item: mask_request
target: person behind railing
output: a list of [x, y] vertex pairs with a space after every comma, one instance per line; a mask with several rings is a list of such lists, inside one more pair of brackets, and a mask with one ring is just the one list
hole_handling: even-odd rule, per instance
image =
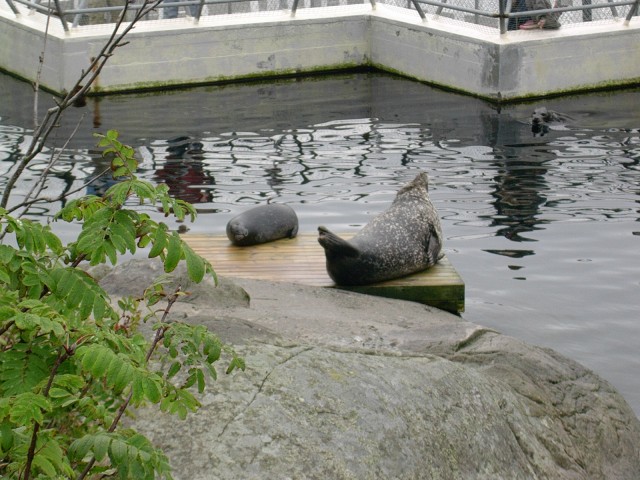
[[[163, 8], [163, 19], [168, 19], [177, 18], [178, 14], [178, 6], [168, 6]], [[198, 4], [188, 5], [189, 12], [192, 17], [197, 16]], [[163, 0], [163, 4], [171, 4], [179, 2], [181, 0]]]
[[[520, 17], [513, 17], [509, 18], [508, 23], [508, 30], [516, 30], [523, 24], [527, 22], [533, 20], [528, 16], [524, 16]], [[525, 0], [512, 0], [511, 12], [522, 12], [528, 10]]]
[[[561, 26], [559, 19], [561, 12], [552, 12], [535, 15], [520, 26], [519, 29], [529, 30], [532, 29], [557, 29]], [[525, 0], [527, 10], [547, 10], [552, 8], [550, 0]], [[555, 3], [554, 8], [558, 6], [558, 2]]]

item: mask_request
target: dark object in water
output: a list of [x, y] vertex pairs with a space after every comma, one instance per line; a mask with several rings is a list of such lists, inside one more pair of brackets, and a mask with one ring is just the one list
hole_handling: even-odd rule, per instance
[[203, 152], [203, 145], [201, 142], [195, 141], [190, 137], [186, 136], [179, 136], [167, 140], [168, 146], [166, 150], [169, 154], [168, 159], [182, 158], [185, 155], [201, 155]]
[[543, 136], [549, 132], [550, 128], [557, 127], [564, 127], [568, 121], [574, 120], [573, 118], [565, 114], [560, 113], [556, 111], [547, 109], [546, 107], [538, 107], [532, 113], [530, 122], [534, 136]]

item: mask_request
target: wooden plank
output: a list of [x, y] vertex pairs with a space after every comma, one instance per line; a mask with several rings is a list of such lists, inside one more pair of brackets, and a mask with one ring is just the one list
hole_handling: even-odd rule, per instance
[[[225, 235], [185, 234], [181, 236], [193, 250], [208, 260], [219, 275], [233, 277], [287, 282], [322, 287], [337, 287], [326, 272], [324, 251], [317, 241], [317, 234], [301, 234], [293, 239], [285, 239], [249, 247], [239, 247], [232, 245]], [[385, 297], [415, 301], [456, 313], [464, 311], [464, 282], [445, 256], [438, 264], [424, 271], [398, 279], [366, 286], [350, 287], [338, 287], [348, 290]]]

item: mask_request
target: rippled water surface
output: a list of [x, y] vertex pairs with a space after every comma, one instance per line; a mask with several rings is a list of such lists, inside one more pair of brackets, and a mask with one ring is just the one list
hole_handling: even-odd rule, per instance
[[[432, 199], [443, 220], [446, 253], [466, 282], [467, 294], [464, 318], [539, 345], [551, 347], [595, 370], [620, 390], [638, 414], [640, 410], [640, 252], [640, 90], [566, 97], [529, 105], [493, 106], [480, 100], [441, 91], [407, 80], [376, 74], [355, 74], [275, 83], [203, 88], [157, 94], [104, 97], [72, 111], [56, 134], [58, 147], [79, 121], [81, 125], [48, 184], [48, 192], [71, 191], [106, 165], [95, 155], [92, 133], [114, 128], [121, 132], [123, 140], [139, 149], [144, 177], [169, 184], [172, 194], [195, 203], [201, 213], [191, 231], [222, 233], [230, 217], [252, 206], [270, 201], [288, 203], [298, 212], [301, 232], [315, 232], [319, 223], [337, 231], [355, 231], [388, 206], [398, 188], [422, 169], [430, 174]], [[0, 75], [0, 166], [3, 182], [33, 130], [32, 92], [30, 86]], [[531, 109], [541, 104], [573, 117], [568, 125], [557, 125], [543, 135], [533, 135], [528, 120]], [[28, 192], [50, 156], [44, 154], [19, 187], [20, 194]], [[35, 211], [38, 215], [51, 216], [61, 205], [53, 202]], [[59, 233], [70, 238], [67, 226]], [[43, 93], [43, 105], [51, 99]], [[109, 183], [103, 179], [97, 191]]]

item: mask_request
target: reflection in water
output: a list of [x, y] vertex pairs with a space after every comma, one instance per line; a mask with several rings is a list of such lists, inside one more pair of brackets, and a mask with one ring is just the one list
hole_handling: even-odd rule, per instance
[[516, 139], [522, 128], [521, 123], [502, 115], [483, 116], [483, 125], [491, 128], [485, 135], [490, 140], [494, 155], [493, 165], [497, 171], [493, 178], [494, 182], [493, 190], [491, 194], [494, 198], [495, 213], [490, 215], [490, 225], [497, 227], [496, 234], [516, 242], [537, 241], [526, 234], [538, 229], [546, 221], [540, 218], [540, 207], [547, 201], [542, 192], [548, 190], [545, 178], [550, 163], [557, 157], [546, 145], [526, 143], [522, 146], [515, 146], [511, 143], [501, 144], [505, 139]]
[[154, 180], [159, 183], [165, 183], [169, 188], [169, 193], [172, 197], [181, 199], [190, 203], [197, 204], [211, 202], [213, 196], [211, 192], [211, 186], [215, 185], [215, 178], [205, 170], [203, 144], [186, 136], [180, 136], [168, 140], [165, 159], [155, 171]]
[[499, 227], [495, 234], [503, 236], [510, 240], [518, 242], [536, 240], [524, 235], [539, 228], [539, 225], [546, 222], [538, 218], [540, 213], [539, 207], [545, 203], [546, 199], [541, 193], [545, 186], [544, 175], [547, 170], [542, 162], [531, 160], [521, 160], [511, 157], [497, 155], [495, 164], [498, 168], [498, 174], [494, 177], [495, 189], [492, 193], [494, 199], [495, 215], [492, 216], [491, 225]]
[[[441, 216], [447, 255], [467, 284], [466, 319], [559, 351], [597, 370], [616, 385], [640, 413], [640, 361], [635, 340], [640, 333], [636, 318], [639, 310], [640, 264], [637, 257], [640, 215], [640, 192], [637, 186], [640, 162], [640, 90], [557, 99], [550, 106], [575, 118], [573, 124], [550, 128], [543, 136], [531, 130], [531, 105], [509, 105], [498, 109], [480, 100], [438, 91], [421, 84], [383, 74], [346, 75], [316, 81], [286, 81], [255, 85], [231, 85], [142, 95], [110, 96], [73, 110], [58, 129], [57, 140], [64, 139], [86, 115], [88, 120], [70, 143], [70, 151], [47, 186], [51, 193], [86, 180], [107, 166], [93, 152], [95, 127], [120, 130], [120, 139], [142, 152], [140, 176], [145, 179], [168, 184], [172, 195], [196, 203], [200, 216], [192, 231], [222, 234], [229, 219], [247, 208], [274, 200], [291, 205], [298, 214], [301, 234], [314, 232], [321, 223], [340, 233], [357, 230], [390, 204], [398, 188], [422, 169], [430, 174], [430, 195]], [[29, 87], [0, 75], [0, 115], [0, 188], [28, 137], [31, 121], [24, 107], [32, 94]], [[31, 167], [33, 176], [45, 166], [48, 152]], [[50, 217], [61, 205], [46, 205], [38, 214]], [[185, 131], [183, 137], [176, 137], [175, 124]], [[28, 191], [30, 178], [18, 190]]]

